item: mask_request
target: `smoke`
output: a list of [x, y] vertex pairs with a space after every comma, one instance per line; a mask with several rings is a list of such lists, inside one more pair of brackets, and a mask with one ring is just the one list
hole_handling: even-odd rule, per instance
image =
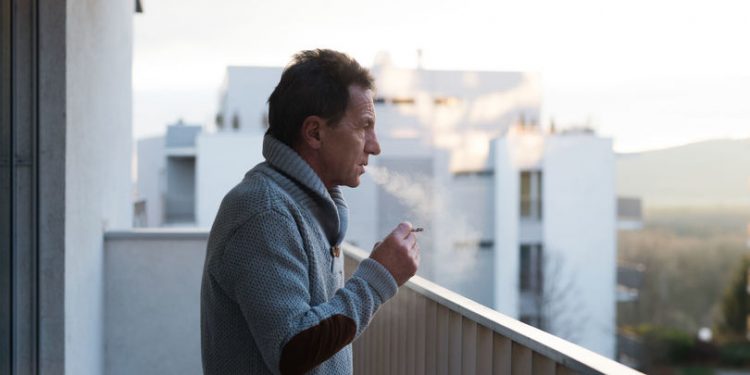
[[[420, 237], [430, 236], [431, 241], [423, 241], [422, 244], [431, 243], [429, 248], [421, 246], [422, 253], [432, 259], [433, 264], [424, 266], [431, 267], [434, 274], [433, 280], [442, 284], [441, 280], [447, 282], [446, 286], [462, 284], [461, 280], [466, 278], [477, 266], [478, 246], [482, 233], [469, 223], [463, 200], [450, 200], [451, 194], [442, 187], [435, 184], [431, 178], [425, 175], [408, 175], [392, 171], [382, 166], [367, 166], [367, 175], [386, 192], [394, 197], [409, 210], [418, 222], [414, 225], [421, 226], [431, 222], [432, 227], [425, 227], [425, 232]], [[468, 291], [456, 290], [464, 295]]]
[[476, 242], [480, 240], [480, 232], [469, 223], [466, 213], [462, 211], [462, 202], [451, 200], [447, 191], [433, 187], [432, 179], [424, 175], [409, 176], [401, 173], [391, 171], [384, 167], [376, 166], [367, 166], [367, 173], [374, 182], [400, 201], [416, 218], [428, 221], [436, 219], [442, 228], [449, 230], [442, 233], [456, 242]]
[[426, 219], [431, 218], [436, 209], [440, 210], [444, 207], [435, 207], [435, 203], [441, 203], [433, 201], [433, 190], [431, 187], [431, 182], [427, 176], [421, 176], [411, 177], [398, 173], [389, 171], [386, 167], [368, 166], [367, 172], [374, 182], [381, 187], [387, 192], [395, 197], [410, 210], [413, 214], [419, 218]]

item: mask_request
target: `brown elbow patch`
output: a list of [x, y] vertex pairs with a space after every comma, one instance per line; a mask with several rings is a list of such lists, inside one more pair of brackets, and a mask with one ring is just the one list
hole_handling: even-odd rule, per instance
[[283, 348], [279, 366], [281, 374], [303, 374], [311, 370], [335, 354], [353, 340], [356, 332], [356, 324], [351, 318], [338, 314], [322, 321], [317, 325], [307, 329], [294, 336]]

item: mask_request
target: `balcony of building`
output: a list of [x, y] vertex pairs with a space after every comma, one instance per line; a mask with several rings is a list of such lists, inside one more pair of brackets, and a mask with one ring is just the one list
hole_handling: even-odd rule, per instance
[[[377, 314], [366, 332], [354, 342], [354, 367], [357, 374], [634, 374], [638, 372], [590, 351], [513, 319], [417, 276], [404, 285], [393, 299], [387, 302]], [[199, 307], [200, 285], [208, 232], [195, 230], [158, 229], [109, 232], [105, 234], [104, 297], [104, 368], [106, 374], [201, 374]], [[351, 272], [368, 253], [351, 246], [344, 246], [346, 271]]]

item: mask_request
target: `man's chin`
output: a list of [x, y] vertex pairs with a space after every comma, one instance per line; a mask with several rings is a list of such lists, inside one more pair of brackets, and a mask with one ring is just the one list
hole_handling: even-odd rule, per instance
[[355, 188], [359, 186], [361, 182], [359, 177], [358, 177], [352, 181], [348, 181], [345, 185], [351, 188]]

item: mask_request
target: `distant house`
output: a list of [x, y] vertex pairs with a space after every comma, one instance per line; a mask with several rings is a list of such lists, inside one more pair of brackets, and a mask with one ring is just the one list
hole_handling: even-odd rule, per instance
[[180, 122], [168, 126], [166, 136], [149, 138], [141, 140], [137, 143], [138, 162], [137, 203], [134, 213], [134, 226], [194, 226], [196, 222], [195, 210], [196, 194], [196, 140], [203, 127], [199, 125], [188, 125]]
[[638, 230], [643, 228], [643, 223], [642, 202], [640, 198], [632, 197], [617, 197], [617, 216], [618, 222], [617, 224], [618, 230]]

